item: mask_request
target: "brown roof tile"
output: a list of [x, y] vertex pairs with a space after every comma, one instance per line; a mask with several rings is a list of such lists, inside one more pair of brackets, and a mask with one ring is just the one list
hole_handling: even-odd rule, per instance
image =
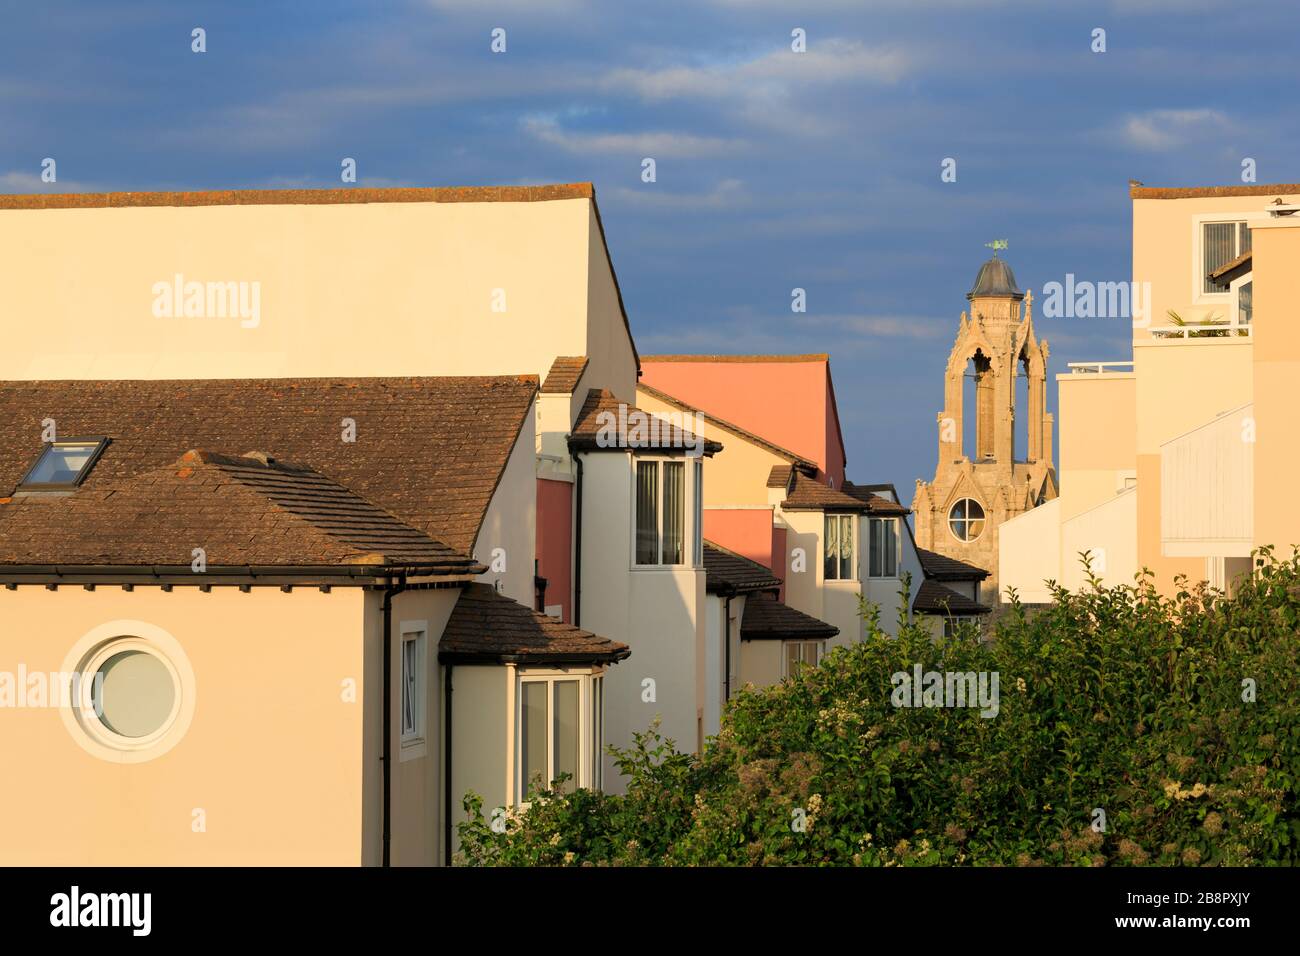
[[988, 614], [991, 609], [933, 580], [925, 580], [920, 585], [913, 603], [913, 610], [918, 613], [935, 614]]
[[571, 394], [577, 387], [580, 380], [588, 365], [588, 359], [586, 356], [556, 357], [541, 387], [541, 393], [554, 393]]
[[[0, 496], [9, 496], [42, 451], [41, 421], [53, 417], [62, 436], [109, 436], [111, 442], [76, 494], [93, 493], [102, 486], [172, 463], [189, 448], [209, 448], [235, 455], [255, 448], [316, 471], [458, 553], [470, 554], [489, 504], [536, 395], [536, 376], [465, 378], [276, 379], [255, 380], [0, 382]], [[356, 442], [342, 441], [343, 419], [356, 422]], [[0, 506], [0, 540], [5, 537], [7, 506]]]
[[843, 485], [843, 491], [847, 494], [862, 501], [868, 505], [870, 514], [882, 517], [903, 516], [911, 513], [910, 509], [898, 502], [875, 493], [865, 486], [856, 485], [850, 481], [846, 480]]
[[769, 594], [758, 593], [746, 596], [741, 627], [741, 637], [745, 640], [768, 640], [799, 639], [822, 640], [832, 638], [840, 632], [838, 628], [788, 606]]
[[1252, 261], [1252, 250], [1247, 250], [1209, 273], [1206, 277], [1211, 280], [1229, 282], [1248, 271]]
[[1132, 199], [1170, 199], [1232, 197], [1239, 196], [1283, 196], [1300, 194], [1300, 184], [1250, 184], [1229, 186], [1177, 188], [1150, 187], [1143, 185], [1130, 187], [1130, 195]]
[[172, 464], [102, 481], [69, 495], [20, 495], [4, 508], [0, 522], [0, 565], [128, 567], [154, 566], [182, 568], [191, 564], [194, 549], [202, 548], [207, 570], [255, 566], [260, 568], [371, 565], [381, 568], [420, 568], [439, 574], [479, 574], [484, 568], [316, 472], [263, 456], [230, 456], [194, 449]]
[[[702, 447], [704, 455], [713, 455], [724, 447], [718, 441], [701, 439], [691, 432], [676, 426], [656, 427], [654, 433], [641, 436], [637, 432], [633, 413], [656, 417], [639, 409], [633, 404], [621, 401], [606, 389], [590, 389], [570, 436], [569, 443], [574, 450], [628, 450], [671, 451], [691, 447]], [[617, 444], [606, 444], [607, 438], [604, 434], [608, 424], [618, 424]]]
[[787, 489], [789, 485], [791, 476], [792, 466], [788, 465], [774, 465], [771, 470], [766, 483], [768, 488], [776, 488]]
[[587, 198], [595, 198], [592, 183], [580, 183], [526, 186], [466, 187], [354, 188], [153, 192], [78, 193], [58, 194], [0, 194], [0, 209], [105, 208], [111, 207], [342, 204], [431, 202], [441, 203], [530, 202]]
[[782, 582], [768, 567], [707, 540], [702, 543], [707, 590], [716, 593], [723, 592], [736, 593], [779, 588]]
[[917, 547], [916, 551], [924, 572], [927, 577], [940, 581], [981, 580], [988, 577], [990, 572], [984, 569], [930, 550]]
[[825, 483], [796, 473], [792, 489], [785, 499], [781, 506], [784, 511], [855, 511], [864, 513], [872, 511], [872, 504], [864, 499], [830, 487]]
[[612, 663], [630, 656], [629, 646], [593, 634], [534, 611], [500, 594], [489, 584], [475, 583], [462, 591], [446, 625], [439, 643], [439, 659], [450, 662], [479, 660], [548, 663]]

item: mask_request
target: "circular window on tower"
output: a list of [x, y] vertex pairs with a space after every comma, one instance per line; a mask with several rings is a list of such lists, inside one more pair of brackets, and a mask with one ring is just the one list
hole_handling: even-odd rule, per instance
[[953, 535], [960, 541], [969, 542], [976, 540], [981, 534], [985, 525], [985, 511], [978, 501], [970, 498], [964, 498], [955, 503], [949, 513], [948, 522]]
[[138, 762], [152, 759], [168, 751], [185, 735], [194, 711], [194, 676], [183, 649], [165, 632], [140, 622], [115, 622], [97, 628], [77, 643], [65, 668], [73, 678], [66, 716], [77, 740], [95, 755], [117, 762]]

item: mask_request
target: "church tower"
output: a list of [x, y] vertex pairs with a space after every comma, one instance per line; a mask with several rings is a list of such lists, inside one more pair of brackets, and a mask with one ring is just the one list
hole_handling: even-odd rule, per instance
[[[1053, 416], [1046, 412], [1046, 366], [1049, 353], [1047, 341], [1038, 342], [1032, 324], [1032, 295], [1020, 292], [1010, 266], [995, 253], [983, 264], [968, 295], [970, 315], [963, 311], [945, 372], [944, 409], [938, 415], [938, 461], [933, 482], [918, 481], [912, 505], [918, 546], [989, 570], [990, 576], [982, 585], [980, 601], [996, 606], [999, 600], [998, 571], [998, 540], [1001, 523], [1058, 496], [1052, 456]], [[1027, 419], [1027, 448], [1016, 448], [1017, 421]], [[1017, 409], [1017, 379], [1021, 374], [1027, 378], [1027, 402]], [[966, 376], [973, 378], [974, 408], [964, 408]], [[964, 448], [967, 415], [973, 416], [974, 447]]]

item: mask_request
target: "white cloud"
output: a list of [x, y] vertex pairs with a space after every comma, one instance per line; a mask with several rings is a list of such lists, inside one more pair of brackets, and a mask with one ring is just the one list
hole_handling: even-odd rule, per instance
[[678, 66], [659, 69], [616, 69], [607, 74], [602, 84], [608, 88], [629, 90], [649, 101], [684, 97], [747, 98], [790, 95], [795, 84], [806, 87], [862, 80], [883, 83], [895, 83], [909, 67], [909, 58], [898, 50], [866, 48], [861, 42], [832, 38], [817, 42], [810, 41], [807, 53], [794, 53], [786, 47], [751, 60], [705, 66]]
[[682, 210], [698, 210], [707, 209], [712, 211], [737, 209], [751, 206], [752, 197], [741, 181], [736, 179], [725, 179], [705, 193], [685, 193], [668, 191], [649, 186], [639, 189], [620, 187], [611, 191], [610, 195], [614, 201], [643, 207], [649, 210], [661, 210], [675, 213]]
[[718, 155], [740, 148], [743, 144], [734, 140], [669, 131], [653, 131], [626, 133], [600, 133], [578, 132], [564, 129], [553, 119], [541, 117], [529, 117], [522, 122], [524, 129], [539, 140], [569, 152], [584, 154], [624, 154], [658, 159], [672, 157], [678, 158]]
[[1224, 113], [1211, 109], [1158, 109], [1130, 115], [1122, 122], [1121, 135], [1128, 145], [1138, 149], [1156, 151], [1172, 149], [1222, 136], [1232, 131], [1232, 123]]
[[43, 182], [39, 173], [34, 173], [12, 170], [5, 173], [0, 173], [0, 193], [11, 194], [30, 194], [45, 193], [54, 194], [97, 191], [101, 191], [84, 182], [59, 180], [53, 183]]

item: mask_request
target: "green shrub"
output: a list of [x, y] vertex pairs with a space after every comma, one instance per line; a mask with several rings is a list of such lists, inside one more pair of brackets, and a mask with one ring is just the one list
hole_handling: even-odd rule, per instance
[[[1095, 580], [1078, 594], [1054, 587], [1055, 603], [1031, 614], [1015, 601], [988, 641], [968, 629], [941, 641], [909, 623], [891, 640], [867, 612], [868, 637], [774, 687], [742, 690], [727, 707], [720, 732], [700, 755], [679, 753], [652, 728], [625, 751], [613, 751], [628, 784], [625, 795], [543, 792], [499, 834], [484, 822], [477, 797], [467, 797], [460, 862], [478, 865], [1135, 865], [1294, 864], [1298, 857], [1297, 773], [1300, 769], [1300, 558], [1281, 563], [1264, 548], [1262, 565], [1234, 598], [1181, 582], [1173, 598], [1159, 597], [1145, 573], [1132, 586], [1104, 587]], [[918, 664], [926, 671], [997, 672], [1001, 707], [991, 720], [968, 708], [895, 708], [890, 676]], [[1254, 681], [1256, 700], [1247, 702], [1246, 681]]]

